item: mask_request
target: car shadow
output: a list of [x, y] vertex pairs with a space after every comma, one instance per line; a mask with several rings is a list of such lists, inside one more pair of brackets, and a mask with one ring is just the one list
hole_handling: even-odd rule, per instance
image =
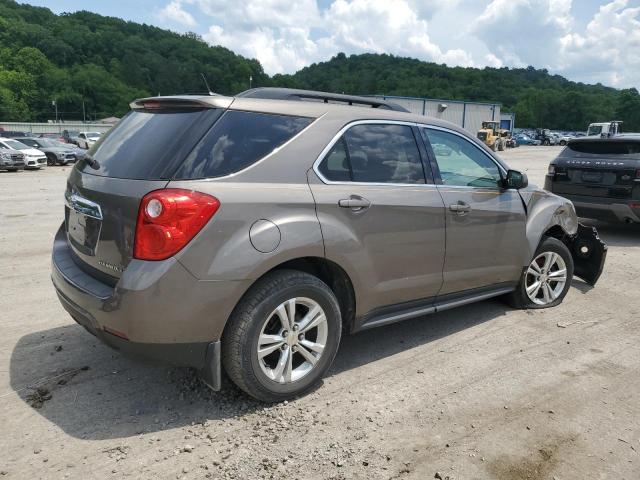
[[[212, 392], [200, 382], [192, 370], [151, 365], [125, 356], [104, 345], [77, 325], [68, 325], [26, 335], [19, 340], [12, 353], [10, 363], [10, 385], [23, 401], [32, 406], [35, 411], [73, 437], [87, 439], [116, 439], [244, 415], [267, 406], [248, 397], [225, 378], [222, 391]], [[433, 341], [503, 315], [509, 308], [498, 300], [489, 300], [472, 305], [343, 337], [336, 360], [328, 375], [333, 376], [360, 366]]]

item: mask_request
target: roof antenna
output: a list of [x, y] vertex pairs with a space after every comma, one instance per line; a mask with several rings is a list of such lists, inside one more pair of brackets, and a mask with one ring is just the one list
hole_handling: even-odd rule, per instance
[[213, 96], [216, 95], [210, 88], [204, 73], [201, 73], [201, 76], [204, 82], [207, 89], [209, 95]]

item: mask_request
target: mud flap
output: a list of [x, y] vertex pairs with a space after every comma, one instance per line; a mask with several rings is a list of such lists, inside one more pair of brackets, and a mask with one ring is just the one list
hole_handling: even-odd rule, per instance
[[577, 234], [571, 239], [571, 252], [574, 262], [574, 275], [582, 279], [589, 284], [594, 286], [598, 280], [603, 270], [607, 252], [607, 246], [599, 237], [595, 227], [589, 227], [579, 223]]

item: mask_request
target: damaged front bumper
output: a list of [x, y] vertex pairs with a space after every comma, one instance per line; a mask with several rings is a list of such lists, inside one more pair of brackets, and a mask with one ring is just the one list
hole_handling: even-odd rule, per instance
[[571, 252], [574, 262], [574, 275], [582, 279], [589, 284], [593, 286], [595, 285], [602, 273], [607, 253], [607, 246], [599, 237], [595, 227], [590, 227], [582, 224], [578, 224], [577, 234], [572, 237], [570, 245]]

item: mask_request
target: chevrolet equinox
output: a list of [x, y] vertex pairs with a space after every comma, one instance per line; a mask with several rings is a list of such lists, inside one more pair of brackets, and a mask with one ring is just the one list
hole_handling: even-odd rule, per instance
[[243, 391], [263, 401], [277, 401], [303, 394], [318, 384], [331, 365], [343, 335], [502, 295], [517, 308], [545, 308], [561, 304], [575, 275], [594, 285], [602, 270], [607, 249], [594, 230], [578, 223], [572, 202], [529, 185], [525, 174], [511, 169], [477, 139], [451, 123], [410, 113], [398, 105], [376, 99], [298, 90], [264, 88], [246, 91], [234, 97], [189, 95], [140, 99], [131, 103], [131, 111], [92, 147], [70, 172], [65, 193], [65, 218], [54, 239], [51, 277], [62, 305], [80, 325], [115, 349], [198, 369], [205, 384], [219, 390], [223, 370]]

